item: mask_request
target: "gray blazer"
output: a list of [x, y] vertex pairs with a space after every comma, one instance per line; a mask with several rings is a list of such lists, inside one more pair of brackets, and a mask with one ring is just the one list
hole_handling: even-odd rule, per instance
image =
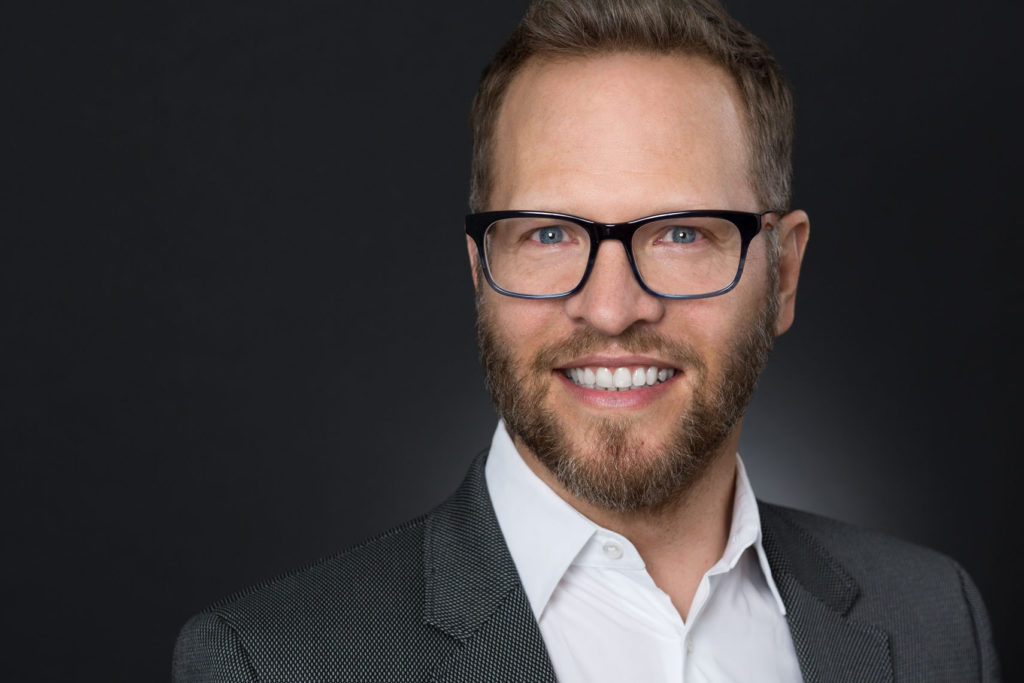
[[[361, 545], [225, 599], [192, 618], [182, 630], [174, 650], [173, 681], [439, 681], [555, 681], [555, 677], [538, 628], [490, 503], [480, 456], [458, 490], [437, 509]], [[805, 682], [952, 681], [998, 681], [998, 665], [984, 606], [972, 581], [955, 562], [938, 553], [820, 517], [760, 502], [764, 548], [787, 611], [787, 618]]]

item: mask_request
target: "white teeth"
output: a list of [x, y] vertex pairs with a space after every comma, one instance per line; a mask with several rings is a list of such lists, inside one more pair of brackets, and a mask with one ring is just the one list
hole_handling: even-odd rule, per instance
[[632, 389], [655, 385], [674, 376], [676, 370], [668, 368], [659, 369], [655, 366], [651, 366], [645, 369], [641, 367], [632, 370], [628, 367], [609, 368], [605, 367], [580, 367], [570, 368], [565, 371], [566, 376], [574, 383], [584, 387], [615, 391], [627, 391]]

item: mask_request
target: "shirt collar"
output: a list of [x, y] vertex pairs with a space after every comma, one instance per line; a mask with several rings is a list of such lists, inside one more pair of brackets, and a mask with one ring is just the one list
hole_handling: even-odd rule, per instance
[[[627, 539], [592, 522], [561, 498], [528, 467], [516, 449], [503, 423], [499, 422], [493, 438], [485, 469], [485, 478], [497, 519], [535, 617], [539, 618], [563, 575], [595, 534], [618, 540], [627, 550], [627, 555], [636, 552]], [[786, 613], [763, 548], [759, 513], [757, 503], [741, 460], [737, 454], [737, 472], [731, 530], [723, 556], [708, 572], [709, 576], [731, 571], [747, 548], [754, 547], [765, 580], [775, 599], [782, 614]]]
[[736, 484], [730, 533], [723, 556], [708, 572], [708, 576], [732, 570], [736, 566], [745, 550], [753, 546], [763, 577], [775, 600], [781, 614], [786, 615], [786, 609], [774, 580], [769, 562], [762, 543], [763, 538], [758, 504], [741, 458], [737, 453]]
[[581, 514], [561, 498], [530, 470], [519, 454], [506, 430], [503, 422], [499, 422], [492, 441], [485, 468], [485, 478], [498, 521], [515, 564], [535, 617], [539, 619], [556, 586], [579, 552], [599, 527]]

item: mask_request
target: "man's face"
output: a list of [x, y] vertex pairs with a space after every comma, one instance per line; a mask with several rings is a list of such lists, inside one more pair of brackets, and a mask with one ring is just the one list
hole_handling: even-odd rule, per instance
[[[478, 330], [488, 385], [518, 447], [535, 471], [540, 464], [569, 493], [592, 504], [615, 510], [655, 509], [673, 499], [699, 478], [715, 455], [736, 450], [741, 416], [779, 325], [774, 272], [765, 233], [751, 243], [743, 276], [735, 289], [722, 296], [696, 300], [664, 300], [645, 293], [633, 277], [621, 242], [604, 241], [584, 290], [560, 300], [522, 300], [499, 295], [477, 278]], [[562, 212], [612, 224], [664, 212], [692, 209], [760, 210], [746, 173], [749, 166], [738, 92], [726, 72], [692, 56], [615, 55], [531, 62], [511, 83], [495, 128], [494, 191], [487, 208]], [[570, 377], [576, 372], [646, 373], [652, 367], [669, 379], [624, 392], [583, 387]]]

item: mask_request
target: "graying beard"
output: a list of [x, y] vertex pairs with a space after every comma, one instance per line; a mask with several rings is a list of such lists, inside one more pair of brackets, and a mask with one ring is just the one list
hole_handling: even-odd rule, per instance
[[[522, 441], [540, 461], [573, 496], [602, 508], [621, 512], [656, 511], [682, 496], [700, 479], [746, 409], [773, 344], [776, 313], [777, 270], [772, 263], [770, 269], [768, 293], [757, 320], [734, 343], [719, 386], [709, 387], [706, 366], [701, 358], [689, 354], [686, 371], [697, 375], [692, 409], [685, 412], [665, 450], [636, 464], [633, 460], [641, 445], [629, 439], [630, 425], [627, 418], [600, 421], [591, 428], [605, 454], [602, 458], [585, 459], [572, 452], [570, 441], [552, 413], [543, 407], [547, 392], [546, 385], [531, 386], [528, 378], [556, 366], [551, 348], [541, 352], [533, 365], [533, 375], [522, 375], [496, 333], [483, 297], [477, 295], [477, 336], [488, 390], [510, 433]], [[649, 335], [632, 328], [617, 340], [622, 346], [637, 352], [650, 345]], [[558, 354], [571, 357], [594, 343], [585, 334], [558, 346]], [[679, 348], [675, 354], [686, 354]]]

